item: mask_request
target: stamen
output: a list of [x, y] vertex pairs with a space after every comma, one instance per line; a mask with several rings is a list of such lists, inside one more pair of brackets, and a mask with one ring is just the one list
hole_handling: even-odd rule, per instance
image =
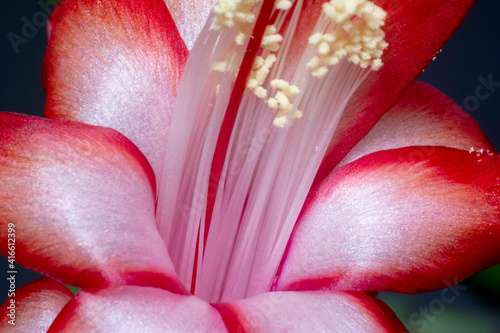
[[291, 111], [293, 106], [291, 102], [290, 104], [289, 98], [297, 95], [300, 91], [298, 87], [290, 84], [286, 81], [277, 79], [271, 81], [271, 86], [275, 89], [279, 89], [274, 98], [268, 99], [267, 103], [270, 108], [274, 109], [279, 111], [275, 117], [273, 124], [277, 127], [283, 128], [287, 126], [292, 125], [294, 120], [304, 117], [303, 116], [302, 112], [298, 110], [295, 110], [292, 117], [290, 117]]
[[247, 88], [254, 92], [255, 95], [261, 99], [265, 99], [267, 96], [267, 90], [262, 87], [269, 73], [270, 69], [276, 60], [276, 56], [273, 54], [269, 54], [265, 59], [260, 56], [257, 56], [253, 65], [253, 68], [248, 79], [247, 84]]
[[281, 10], [287, 10], [291, 8], [292, 4], [293, 3], [289, 0], [278, 0], [276, 3], [276, 7], [274, 8]]
[[[224, 58], [227, 60], [214, 62], [211, 67], [211, 69], [220, 72], [224, 73], [229, 69], [227, 68], [232, 68], [235, 64], [236, 59], [234, 54], [229, 54]], [[236, 73], [235, 76], [237, 75]]]
[[256, 17], [253, 11], [255, 7], [263, 2], [263, 0], [219, 0], [217, 4], [213, 7], [212, 11], [214, 14], [211, 29], [216, 30], [220, 30], [226, 28], [233, 28], [238, 32], [235, 40], [238, 45], [243, 45], [247, 37], [250, 36], [253, 26], [255, 23]]
[[383, 64], [381, 58], [383, 51], [387, 48], [388, 43], [384, 41], [385, 34], [381, 28], [385, 24], [386, 13], [379, 7], [366, 0], [330, 0], [330, 2], [323, 4], [323, 12], [333, 25], [333, 31], [325, 34], [319, 32], [312, 35], [309, 40], [310, 43], [316, 46], [318, 56], [313, 57], [306, 65], [314, 77], [319, 78], [323, 78], [327, 73], [329, 68], [339, 63], [341, 59], [346, 58], [351, 62], [363, 68], [369, 68], [375, 71], [379, 69]]
[[[223, 28], [234, 28], [238, 31], [235, 40], [237, 45], [243, 45], [255, 21], [255, 16], [252, 11], [262, 0], [253, 0], [249, 1], [241, 0], [220, 0], [213, 10], [214, 15], [211, 29], [215, 30], [219, 30]], [[264, 100], [267, 96], [267, 91], [263, 86], [272, 66], [276, 60], [276, 55], [270, 53], [265, 59], [261, 56], [256, 57], [252, 70], [248, 79], [246, 88], [254, 93], [259, 98]], [[261, 43], [261, 47], [272, 52], [278, 52], [283, 37], [277, 32], [277, 28], [273, 24], [266, 27]], [[282, 0], [277, 2], [275, 8], [282, 10], [289, 9], [292, 5], [291, 1]], [[226, 61], [213, 63], [212, 69], [217, 71], [224, 72], [228, 66]], [[282, 112], [276, 117], [282, 119], [276, 122], [281, 127], [285, 126], [288, 111]], [[295, 119], [302, 117], [301, 111], [297, 111]], [[216, 95], [219, 89], [216, 87]]]
[[[158, 205], [159, 229], [168, 246], [170, 255], [183, 284], [196, 286], [192, 290], [197, 296], [216, 302], [251, 296], [269, 290], [297, 219], [322, 160], [350, 98], [372, 69], [382, 66], [381, 57], [384, 47], [382, 25], [386, 15], [366, 1], [330, 1], [325, 12], [311, 21], [316, 23], [315, 28], [298, 23], [308, 5], [307, 0], [219, 0], [213, 11], [213, 23], [205, 28], [191, 54], [180, 86], [166, 156], [177, 156], [165, 162]], [[309, 62], [314, 72], [321, 74], [322, 80], [315, 79], [305, 65]], [[305, 37], [316, 30], [308, 45]]]
[[221, 61], [217, 62], [214, 62], [213, 66], [212, 64], [212, 69], [216, 71], [223, 72], [225, 72], [227, 65], [227, 61]]
[[284, 39], [281, 35], [276, 33], [277, 31], [276, 27], [273, 25], [269, 25], [271, 26], [267, 26], [261, 45], [262, 48], [267, 49], [274, 52], [278, 51], [280, 45], [278, 44]]

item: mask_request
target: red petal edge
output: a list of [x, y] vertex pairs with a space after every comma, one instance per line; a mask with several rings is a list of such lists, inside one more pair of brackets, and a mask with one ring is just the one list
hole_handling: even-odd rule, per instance
[[301, 292], [287, 291], [289, 292], [271, 292], [258, 295], [250, 298], [227, 303], [214, 304], [221, 313], [229, 332], [369, 332], [407, 332], [406, 328], [397, 318], [390, 308], [382, 302], [362, 292], [333, 292], [329, 291]]
[[62, 331], [75, 332], [206, 332], [227, 332], [225, 326], [219, 313], [208, 303], [193, 296], [177, 295], [164, 290], [145, 287], [126, 286], [95, 291], [82, 291], [64, 308], [56, 319], [48, 332], [58, 332]]
[[500, 262], [500, 249], [498, 242], [500, 235], [500, 156], [484, 150], [469, 152], [445, 147], [423, 146], [381, 151], [365, 156], [334, 171], [309, 197], [290, 242], [278, 279], [277, 287], [281, 290], [313, 290], [327, 288], [342, 290], [389, 291], [411, 293], [441, 289]]
[[390, 109], [364, 138], [358, 143], [340, 163], [337, 167], [347, 164], [360, 157], [381, 150], [393, 149], [408, 146], [442, 146], [466, 150], [473, 148], [477, 150], [481, 149], [495, 151], [494, 147], [485, 136], [479, 126], [470, 115], [459, 108], [451, 99], [435, 88], [423, 82], [414, 82], [397, 101], [395, 105]]
[[73, 295], [65, 286], [49, 278], [42, 278], [24, 286], [14, 291], [12, 295], [4, 303], [0, 309], [0, 330], [4, 331], [41, 332], [46, 332], [63, 307], [70, 301]]
[[50, 21], [51, 35], [43, 67], [43, 82], [47, 95], [45, 114], [47, 118], [78, 121], [113, 128], [122, 133], [137, 145], [145, 155], [158, 175], [165, 158], [165, 144], [167, 140], [178, 87], [188, 53], [185, 45], [177, 31], [174, 22], [162, 0], [111, 0], [107, 1], [75, 0], [65, 0], [58, 5]]
[[[101, 287], [118, 284], [152, 285], [181, 293], [187, 293], [178, 280], [164, 244], [158, 233], [155, 220], [155, 194], [153, 173], [144, 155], [124, 136], [113, 130], [79, 123], [58, 121], [2, 112], [0, 116], [0, 177], [3, 181], [0, 193], [0, 224], [3, 229], [14, 228], [16, 237], [16, 259], [20, 264], [70, 285], [82, 287]], [[1, 252], [8, 257], [7, 236], [0, 240]]]

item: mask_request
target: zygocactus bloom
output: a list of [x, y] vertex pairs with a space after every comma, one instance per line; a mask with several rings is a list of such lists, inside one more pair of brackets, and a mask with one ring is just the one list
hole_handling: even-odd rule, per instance
[[[3, 230], [10, 228], [15, 235], [14, 250], [8, 248], [8, 238], [0, 239], [1, 253], [15, 252], [16, 262], [49, 276], [22, 288], [2, 306], [2, 327], [10, 327], [8, 314], [13, 303], [17, 310], [16, 326], [31, 331], [135, 332], [198, 331], [340, 331], [405, 331], [392, 312], [369, 291], [415, 292], [439, 289], [499, 262], [500, 158], [474, 121], [442, 94], [426, 84], [412, 82], [456, 28], [472, 5], [470, 0], [429, 1], [341, 0], [322, 1], [288, 0], [165, 1], [157, 0], [63, 0], [53, 13], [49, 26], [50, 41], [44, 64], [44, 84], [48, 97], [44, 119], [8, 113], [0, 113], [0, 222]], [[83, 288], [75, 297], [59, 282]]]

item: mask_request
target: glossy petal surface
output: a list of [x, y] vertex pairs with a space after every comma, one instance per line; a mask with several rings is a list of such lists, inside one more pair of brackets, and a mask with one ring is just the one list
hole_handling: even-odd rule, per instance
[[[42, 278], [24, 286], [15, 291], [15, 295], [4, 303], [0, 309], [0, 330], [4, 332], [46, 332], [61, 310], [74, 295], [63, 285], [55, 281], [48, 278]], [[13, 317], [10, 316], [12, 310], [7, 307], [14, 308]], [[12, 321], [15, 325], [9, 323], [8, 321]], [[13, 304], [10, 300], [14, 300]], [[12, 318], [16, 319], [13, 322]]]
[[211, 12], [211, 9], [218, 0], [185, 0], [181, 1], [177, 0], [164, 0], [175, 22], [180, 34], [181, 35], [189, 50], [191, 49], [205, 24]]
[[352, 292], [348, 293], [340, 292], [320, 291], [316, 292], [276, 292], [266, 293], [230, 303], [218, 304], [217, 307], [222, 313], [227, 326], [231, 332], [346, 332], [406, 332], [406, 330], [389, 308], [383, 303], [360, 292]]
[[498, 242], [500, 235], [500, 159], [497, 154], [466, 151], [442, 147], [432, 147], [431, 154], [420, 156], [423, 147], [407, 147], [393, 150], [380, 151], [363, 157], [334, 171], [309, 197], [293, 235], [278, 282], [278, 288], [296, 290], [329, 287], [342, 290], [383, 290], [412, 293], [444, 288], [496, 263], [500, 258], [500, 248]]
[[167, 291], [153, 288], [131, 286], [106, 289], [95, 293], [85, 292], [80, 292], [75, 299], [66, 306], [48, 332], [59, 332], [63, 330], [69, 332], [154, 332], [227, 332], [223, 321], [218, 311], [205, 302], [193, 296], [184, 296], [171, 293]]
[[[433, 87], [423, 82], [415, 82], [398, 100], [396, 104], [388, 111], [374, 127], [349, 153], [338, 166], [346, 164], [360, 157], [379, 150], [384, 150], [410, 146], [443, 146], [466, 150], [473, 148], [477, 150], [482, 149], [494, 151], [494, 148], [482, 132], [475, 120], [462, 110], [448, 97]], [[432, 153], [433, 147], [422, 149], [422, 157]]]
[[82, 1], [66, 0], [58, 6], [52, 20], [55, 27], [52, 31], [48, 50], [44, 60], [44, 84], [48, 96], [45, 113], [48, 118], [79, 121], [91, 124], [114, 128], [132, 140], [146, 156], [157, 173], [165, 158], [164, 148], [168, 136], [177, 88], [187, 56], [187, 50], [164, 3], [160, 0], [134, 1], [130, 0], [94, 1], [86, 0]]
[[[2, 190], [0, 194], [0, 224], [5, 231], [10, 223], [14, 224], [16, 239], [16, 261], [22, 265], [71, 285], [82, 287], [93, 287], [124, 283], [166, 286], [175, 274], [162, 240], [158, 235], [154, 218], [155, 206], [154, 176], [146, 159], [130, 141], [114, 130], [77, 123], [57, 121], [0, 112], [0, 177], [2, 181]], [[7, 255], [7, 236], [0, 240], [2, 254]]]

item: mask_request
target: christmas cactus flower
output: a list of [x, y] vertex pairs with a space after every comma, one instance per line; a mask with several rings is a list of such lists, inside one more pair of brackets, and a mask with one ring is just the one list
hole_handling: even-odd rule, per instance
[[[372, 296], [379, 291], [413, 293], [440, 289], [500, 262], [500, 158], [474, 121], [448, 98], [429, 85], [413, 82], [464, 18], [473, 1], [313, 0], [64, 0], [54, 9], [48, 28], [50, 39], [44, 62], [43, 84], [48, 96], [44, 119], [5, 112], [0, 113], [0, 222], [2, 230], [15, 230], [15, 245], [2, 236], [0, 247], [6, 257], [11, 246], [18, 263], [48, 276], [16, 291], [2, 307], [1, 328], [10, 328], [9, 310], [16, 306], [16, 327], [25, 331], [112, 332], [307, 332], [400, 332], [406, 330], [388, 307]], [[63, 284], [83, 288], [74, 297]]]

